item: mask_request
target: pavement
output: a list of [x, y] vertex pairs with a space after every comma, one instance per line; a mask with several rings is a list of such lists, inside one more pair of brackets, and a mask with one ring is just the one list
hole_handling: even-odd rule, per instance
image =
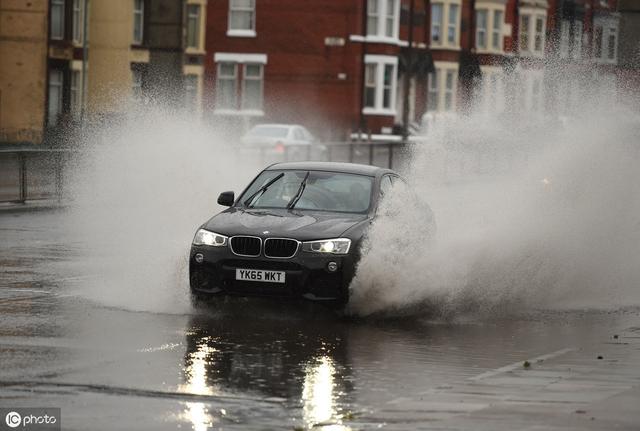
[[[440, 322], [425, 314], [394, 320], [344, 319], [312, 304], [245, 300], [226, 301], [195, 310], [186, 301], [186, 284], [179, 278], [169, 287], [140, 282], [140, 273], [123, 273], [113, 280], [97, 280], [80, 247], [68, 238], [65, 211], [0, 211], [0, 408], [60, 407], [64, 430], [266, 429], [389, 430], [639, 430], [640, 420], [640, 310], [633, 308], [613, 310], [532, 310], [516, 315]], [[157, 297], [171, 293], [168, 304], [158, 304]]]

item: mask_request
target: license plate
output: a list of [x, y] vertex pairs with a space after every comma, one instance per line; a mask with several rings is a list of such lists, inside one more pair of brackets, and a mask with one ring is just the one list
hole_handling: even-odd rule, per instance
[[250, 269], [236, 269], [236, 280], [247, 281], [252, 281], [272, 283], [285, 283], [285, 277], [286, 273], [282, 271], [256, 270]]

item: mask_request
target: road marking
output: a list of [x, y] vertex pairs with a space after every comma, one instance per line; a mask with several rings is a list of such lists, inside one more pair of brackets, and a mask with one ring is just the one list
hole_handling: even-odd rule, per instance
[[[480, 380], [500, 374], [518, 369], [523, 367], [524, 360], [506, 366], [489, 371], [473, 377], [469, 378], [469, 380], [476, 381]], [[532, 364], [547, 360], [552, 358], [557, 357], [576, 350], [575, 348], [566, 348], [554, 352], [536, 357], [531, 359], [526, 359]]]

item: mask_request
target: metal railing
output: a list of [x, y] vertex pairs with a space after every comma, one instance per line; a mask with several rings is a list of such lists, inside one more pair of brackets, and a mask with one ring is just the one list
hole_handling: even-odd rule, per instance
[[0, 149], [0, 202], [24, 203], [28, 200], [54, 199], [61, 200], [63, 196], [63, 177], [66, 165], [73, 151], [64, 149]]
[[[62, 200], [65, 193], [64, 177], [66, 169], [71, 159], [77, 151], [67, 149], [44, 149], [32, 148], [4, 149], [0, 147], [0, 203], [24, 203], [28, 201], [50, 199]], [[270, 163], [288, 161], [326, 161], [360, 163], [395, 169], [400, 167], [408, 160], [410, 143], [353, 141], [355, 142], [336, 142], [299, 146], [286, 146], [282, 148], [275, 148], [248, 150], [264, 166]]]
[[304, 161], [321, 161], [344, 162], [373, 165], [385, 168], [397, 169], [404, 164], [409, 156], [409, 148], [412, 143], [396, 142], [376, 142], [355, 141], [353, 142], [332, 142], [308, 145], [284, 146], [277, 148], [246, 149], [247, 153], [257, 153], [261, 164], [265, 165], [277, 162]]

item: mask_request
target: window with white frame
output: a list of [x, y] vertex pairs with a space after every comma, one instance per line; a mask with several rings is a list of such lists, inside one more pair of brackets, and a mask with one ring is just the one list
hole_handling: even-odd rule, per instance
[[365, 60], [364, 107], [363, 112], [366, 114], [395, 115], [397, 79], [397, 57], [380, 55], [366, 55]]
[[260, 64], [254, 64], [249, 63], [244, 64], [243, 73], [243, 81], [241, 99], [241, 110], [248, 111], [257, 111], [262, 110], [263, 104], [263, 66]]
[[187, 4], [187, 47], [194, 49], [200, 49], [200, 38], [201, 16], [201, 5], [197, 4]]
[[546, 11], [543, 9], [523, 9], [520, 14], [519, 29], [519, 49], [521, 54], [536, 56], [543, 56], [546, 38]]
[[255, 0], [229, 0], [229, 6], [228, 27], [227, 36], [249, 36], [251, 37], [256, 35], [255, 20]]
[[598, 62], [609, 63], [616, 63], [617, 59], [617, 52], [619, 24], [617, 19], [606, 17], [608, 18], [597, 18], [594, 20], [593, 43], [593, 48], [594, 56]]
[[502, 30], [504, 17], [504, 12], [502, 8], [499, 4], [488, 3], [478, 5], [476, 12], [476, 49], [481, 52], [502, 52], [503, 48], [503, 34]]
[[583, 41], [583, 22], [578, 20], [572, 22], [566, 19], [562, 19], [560, 29], [559, 52], [561, 58], [568, 58], [579, 59], [582, 57]]
[[73, 0], [73, 42], [77, 44], [83, 44], [84, 20], [84, 0]]
[[236, 113], [252, 115], [261, 115], [263, 110], [264, 78], [264, 66], [266, 62], [266, 55], [260, 54], [235, 54], [217, 53], [214, 58], [217, 64], [216, 85], [215, 89], [216, 99], [215, 109], [219, 114], [229, 110]]
[[220, 62], [217, 66], [216, 93], [216, 110], [238, 110], [237, 95], [237, 86], [238, 64], [229, 62]]
[[77, 70], [71, 70], [70, 95], [70, 111], [74, 119], [79, 119], [81, 111], [82, 105], [82, 91], [83, 93], [82, 78], [81, 71]]
[[431, 3], [431, 46], [436, 47], [459, 48], [460, 18], [460, 4], [459, 0], [443, 0]]
[[443, 4], [439, 3], [433, 3], [431, 6], [431, 44], [434, 45], [442, 44], [442, 32], [443, 10]]
[[199, 76], [196, 74], [186, 74], [184, 77], [184, 94], [185, 106], [186, 110], [190, 112], [194, 112], [197, 110], [199, 89]]
[[50, 19], [50, 35], [51, 39], [56, 40], [60, 40], [64, 39], [65, 13], [65, 0], [51, 0]]
[[437, 111], [439, 104], [439, 96], [438, 75], [439, 75], [437, 70], [430, 73], [428, 77], [427, 105], [427, 111]]
[[62, 71], [57, 69], [51, 69], [49, 73], [48, 94], [48, 114], [47, 118], [49, 127], [58, 125], [63, 106], [63, 85], [64, 81], [63, 76], [64, 76]]
[[399, 14], [400, 0], [368, 0], [367, 5], [367, 35], [390, 39], [397, 39], [399, 30]]
[[485, 50], [488, 46], [487, 38], [488, 14], [488, 10], [484, 9], [476, 10], [476, 48], [479, 50]]
[[134, 0], [133, 15], [133, 43], [138, 45], [143, 43], [144, 31], [144, 0]]
[[493, 10], [492, 18], [493, 16], [491, 39], [491, 45], [494, 51], [503, 51], [503, 35], [504, 13], [502, 10]]
[[454, 111], [456, 106], [458, 71], [458, 65], [455, 63], [446, 64], [436, 63], [434, 72], [430, 73], [428, 78], [427, 107], [428, 111]]

